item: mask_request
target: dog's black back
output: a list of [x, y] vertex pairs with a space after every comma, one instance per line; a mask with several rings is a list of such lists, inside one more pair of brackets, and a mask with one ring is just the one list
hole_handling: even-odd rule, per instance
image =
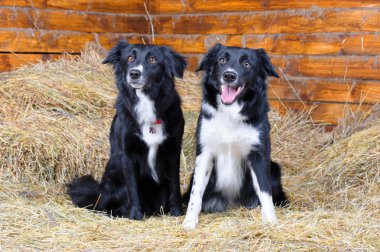
[[183, 57], [167, 47], [148, 45], [134, 45], [121, 40], [109, 53], [107, 57], [103, 62], [112, 64], [115, 74], [118, 93], [115, 107], [116, 114], [112, 122], [109, 138], [111, 147], [110, 157], [100, 184], [89, 175], [78, 178], [68, 185], [68, 193], [76, 206], [103, 211], [115, 216], [128, 217], [132, 219], [141, 219], [145, 215], [157, 214], [163, 211], [177, 216], [182, 214], [179, 180], [180, 155], [184, 123], [183, 115], [180, 106], [180, 98], [175, 89], [174, 82], [174, 77], [182, 77], [186, 63]]
[[254, 50], [246, 48], [228, 47], [217, 44], [204, 57], [198, 69], [206, 72], [202, 83], [203, 93], [202, 107], [197, 126], [197, 156], [196, 167], [188, 191], [184, 196], [184, 201], [190, 201], [184, 225], [189, 228], [195, 227], [197, 220], [197, 211], [201, 209], [198, 204], [200, 195], [202, 196], [202, 210], [206, 212], [213, 212], [224, 211], [229, 206], [244, 206], [252, 208], [266, 200], [263, 215], [267, 221], [275, 221], [273, 205], [269, 204], [267, 199], [271, 199], [275, 205], [283, 205], [288, 203], [281, 184], [281, 172], [278, 164], [271, 161], [270, 124], [268, 118], [269, 105], [267, 98], [267, 87], [266, 80], [267, 76], [278, 77], [274, 67], [263, 49]]

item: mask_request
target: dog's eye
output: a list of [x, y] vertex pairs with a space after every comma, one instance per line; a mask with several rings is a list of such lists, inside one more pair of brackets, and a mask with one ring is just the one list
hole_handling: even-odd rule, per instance
[[220, 58], [219, 60], [219, 64], [225, 64], [226, 63], [226, 59], [224, 58]]
[[129, 62], [130, 62], [134, 61], [135, 57], [131, 55], [129, 56], [127, 57], [129, 58], [127, 58]]
[[156, 63], [157, 63], [157, 59], [155, 57], [151, 56], [150, 58], [149, 56], [148, 62], [153, 64]]
[[248, 61], [245, 61], [244, 60], [243, 65], [245, 68], [249, 68], [251, 65]]

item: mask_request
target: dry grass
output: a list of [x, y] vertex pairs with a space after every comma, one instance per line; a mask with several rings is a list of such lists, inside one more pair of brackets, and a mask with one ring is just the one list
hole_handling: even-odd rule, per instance
[[[280, 223], [275, 226], [262, 225], [260, 209], [231, 209], [226, 213], [201, 215], [200, 228], [190, 232], [183, 231], [180, 224], [184, 217], [175, 218], [166, 216], [151, 218], [142, 221], [132, 221], [125, 219], [114, 219], [82, 209], [74, 208], [64, 192], [64, 183], [76, 174], [92, 173], [100, 177], [108, 154], [108, 142], [107, 137], [110, 121], [113, 115], [113, 104], [115, 93], [112, 74], [110, 68], [99, 63], [103, 56], [97, 48], [88, 47], [80, 58], [66, 57], [54, 63], [38, 64], [0, 75], [0, 164], [1, 168], [0, 201], [0, 250], [64, 250], [68, 251], [149, 250], [216, 250], [220, 251], [243, 250], [274, 251], [380, 251], [380, 142], [380, 121], [377, 113], [348, 113], [333, 133], [327, 133], [309, 120], [308, 113], [280, 115], [271, 111], [273, 157], [284, 166], [284, 184], [293, 204], [289, 208], [277, 210]], [[194, 163], [194, 134], [197, 112], [186, 112], [186, 122], [181, 173], [182, 188], [185, 188]], [[187, 74], [184, 80], [177, 82], [177, 87], [183, 98], [185, 111], [196, 110], [199, 106], [199, 81], [198, 76]]]
[[67, 56], [56, 62], [36, 65], [22, 68], [16, 71], [0, 75], [0, 117], [1, 121], [0, 142], [0, 151], [4, 156], [0, 167], [9, 171], [17, 177], [25, 177], [37, 181], [43, 180], [63, 182], [76, 173], [90, 172], [99, 174], [107, 157], [108, 140], [104, 137], [107, 133], [112, 118], [115, 93], [112, 71], [109, 67], [100, 64], [102, 56], [89, 46], [84, 52], [82, 57], [73, 58]]

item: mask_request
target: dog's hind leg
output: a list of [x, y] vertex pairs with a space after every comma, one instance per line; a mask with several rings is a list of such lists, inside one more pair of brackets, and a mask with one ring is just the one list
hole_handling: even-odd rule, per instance
[[205, 190], [210, 178], [212, 170], [212, 156], [210, 152], [206, 150], [202, 150], [204, 151], [196, 157], [196, 165], [194, 173], [193, 180], [192, 189], [190, 194], [190, 198], [185, 219], [183, 223], [183, 227], [187, 229], [193, 229], [197, 226], [198, 222], [199, 214], [201, 210], [202, 206], [202, 198]]
[[256, 208], [259, 204], [259, 200], [255, 191], [252, 180], [250, 169], [247, 169], [246, 172], [245, 176], [245, 180], [243, 184], [240, 192], [240, 196], [237, 202], [238, 204], [247, 208], [250, 209]]
[[218, 192], [213, 192], [213, 194], [209, 197], [203, 199], [202, 206], [202, 210], [207, 213], [223, 212], [226, 211], [228, 203], [228, 201]]
[[271, 174], [272, 190], [273, 203], [277, 206], [285, 206], [289, 204], [289, 201], [283, 189], [281, 181], [281, 166], [278, 164], [272, 161], [271, 163], [270, 170]]
[[269, 166], [268, 162], [259, 154], [253, 152], [250, 154], [248, 163], [252, 178], [253, 185], [262, 207], [262, 218], [264, 222], [273, 223], [277, 222], [272, 196], [272, 187], [270, 179], [270, 175]]

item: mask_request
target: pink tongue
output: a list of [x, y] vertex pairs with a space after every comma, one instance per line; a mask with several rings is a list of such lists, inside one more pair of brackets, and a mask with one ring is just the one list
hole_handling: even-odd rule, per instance
[[221, 85], [221, 98], [224, 103], [232, 103], [234, 100], [237, 94], [237, 90], [234, 89], [236, 88], [233, 88], [227, 85]]

